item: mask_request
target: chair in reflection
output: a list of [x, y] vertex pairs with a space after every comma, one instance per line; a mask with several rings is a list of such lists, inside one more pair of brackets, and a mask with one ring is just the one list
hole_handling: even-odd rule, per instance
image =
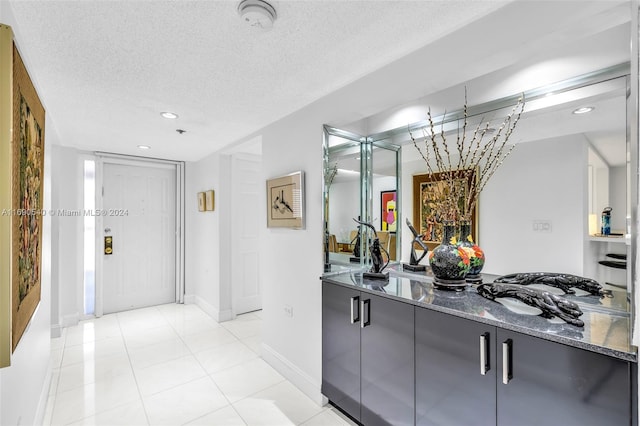
[[337, 240], [335, 235], [334, 234], [330, 234], [329, 237], [329, 251], [332, 252], [339, 252]]

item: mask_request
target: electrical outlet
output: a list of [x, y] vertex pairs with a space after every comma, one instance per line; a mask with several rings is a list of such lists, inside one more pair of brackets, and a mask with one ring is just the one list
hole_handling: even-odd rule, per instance
[[552, 231], [552, 226], [551, 221], [547, 220], [534, 220], [533, 223], [532, 227], [534, 232], [551, 233]]
[[289, 305], [284, 305], [284, 312], [287, 317], [292, 318], [293, 318], [293, 307]]

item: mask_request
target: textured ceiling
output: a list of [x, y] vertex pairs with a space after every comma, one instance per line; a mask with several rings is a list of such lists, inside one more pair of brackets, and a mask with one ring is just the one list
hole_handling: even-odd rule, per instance
[[[15, 1], [7, 2], [16, 21], [16, 39], [50, 117], [47, 127], [53, 125], [58, 132], [61, 144], [85, 149], [140, 155], [137, 144], [151, 145], [152, 149], [144, 154], [161, 158], [196, 160], [244, 137], [337, 89], [503, 6], [505, 1], [271, 1], [279, 14], [272, 32], [260, 33], [245, 25], [236, 13], [237, 1]], [[177, 121], [160, 118], [160, 111], [174, 111], [181, 117]], [[178, 128], [187, 130], [182, 136], [175, 132]]]

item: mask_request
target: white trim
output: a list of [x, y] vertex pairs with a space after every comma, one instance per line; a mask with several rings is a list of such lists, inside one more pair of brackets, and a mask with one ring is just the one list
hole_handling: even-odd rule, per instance
[[80, 320], [80, 317], [78, 312], [75, 313], [62, 316], [62, 321], [61, 326], [64, 328], [74, 326], [78, 324]]
[[35, 415], [34, 424], [36, 425], [40, 425], [44, 424], [44, 418], [46, 414], [46, 410], [49, 397], [51, 383], [52, 381], [52, 375], [53, 371], [52, 366], [50, 361], [49, 363], [41, 391]]
[[[96, 216], [95, 227], [95, 275], [94, 279], [95, 283], [95, 298], [94, 313], [96, 318], [103, 316], [103, 267], [102, 242], [104, 225], [102, 216]], [[95, 206], [96, 210], [102, 210], [103, 204], [103, 159], [96, 155], [95, 162]]]
[[263, 343], [262, 346], [262, 358], [288, 380], [315, 402], [318, 406], [323, 406], [327, 404], [328, 400], [325, 396], [321, 394], [321, 384], [316, 381], [290, 361], [268, 345]]
[[229, 321], [236, 318], [231, 309], [221, 311], [209, 303], [201, 297], [197, 295], [184, 295], [184, 304], [194, 304], [201, 308], [204, 312], [214, 319], [216, 322], [220, 322]]
[[184, 303], [185, 283], [185, 240], [184, 236], [185, 222], [185, 172], [185, 166], [182, 161], [176, 165], [176, 251], [176, 263], [175, 267], [176, 279], [176, 303]]
[[62, 336], [62, 330], [63, 328], [61, 324], [53, 324], [51, 327], [51, 332], [50, 330], [51, 336], [51, 338], [58, 338]]

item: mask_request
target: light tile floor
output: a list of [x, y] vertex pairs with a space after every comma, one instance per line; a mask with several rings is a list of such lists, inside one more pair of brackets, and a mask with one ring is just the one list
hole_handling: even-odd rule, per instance
[[62, 337], [52, 340], [53, 375], [45, 417], [45, 425], [257, 425], [354, 425], [331, 406], [320, 407], [261, 359], [261, 311], [240, 315], [234, 321], [217, 323], [195, 305], [170, 304], [113, 314], [82, 322], [77, 326], [65, 329]]

